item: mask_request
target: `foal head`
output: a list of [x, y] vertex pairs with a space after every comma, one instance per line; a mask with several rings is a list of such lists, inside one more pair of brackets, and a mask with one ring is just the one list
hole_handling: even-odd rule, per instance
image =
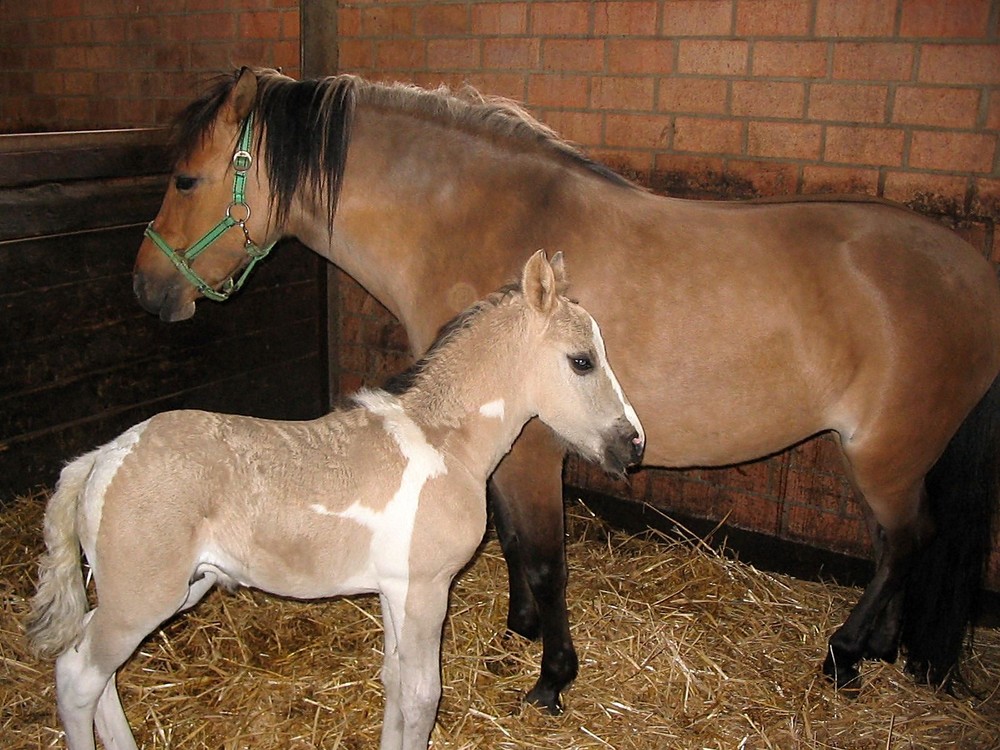
[[567, 282], [561, 253], [557, 253], [550, 264], [541, 250], [527, 262], [522, 275], [521, 287], [529, 314], [528, 325], [540, 329], [537, 341], [529, 355], [533, 358], [525, 391], [541, 420], [555, 431], [573, 450], [612, 473], [621, 474], [627, 467], [638, 463], [644, 447], [644, 431], [633, 408], [624, 394], [609, 364], [602, 336], [597, 322], [583, 307], [564, 296]]

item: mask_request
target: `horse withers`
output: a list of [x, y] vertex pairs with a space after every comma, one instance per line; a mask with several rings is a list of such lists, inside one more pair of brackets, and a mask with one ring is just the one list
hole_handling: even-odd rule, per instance
[[[824, 669], [839, 687], [857, 684], [862, 658], [893, 659], [901, 647], [913, 672], [934, 682], [945, 680], [959, 661], [993, 539], [990, 524], [998, 508], [1000, 405], [994, 383], [1000, 370], [1000, 297], [995, 268], [955, 233], [898, 205], [872, 198], [835, 196], [744, 202], [691, 201], [653, 195], [588, 159], [514, 105], [475, 94], [371, 83], [349, 75], [298, 82], [274, 72], [241, 70], [191, 104], [181, 116], [174, 176], [135, 262], [134, 289], [142, 305], [165, 321], [191, 317], [204, 287], [223, 297], [241, 284], [254, 260], [282, 236], [294, 236], [355, 278], [403, 323], [416, 357], [430, 345], [438, 328], [468, 303], [519, 270], [518, 247], [573, 248], [573, 294], [599, 319], [621, 383], [648, 429], [645, 464], [675, 468], [725, 466], [768, 455], [825, 432], [841, 446], [847, 471], [870, 512], [878, 571], [845, 624], [831, 635]], [[543, 641], [541, 672], [528, 699], [558, 712], [561, 690], [576, 676], [578, 663], [568, 624], [562, 512], [562, 445], [532, 422], [493, 475], [489, 495], [510, 575], [509, 630]], [[231, 213], [244, 220], [242, 231], [224, 221]]]
[[[35, 651], [56, 656], [57, 705], [70, 750], [94, 749], [94, 726], [108, 748], [136, 748], [117, 692], [115, 674], [146, 636], [172, 616], [195, 605], [214, 586], [248, 586], [302, 600], [377, 591], [383, 615], [385, 708], [381, 748], [426, 748], [440, 697], [440, 645], [451, 579], [471, 558], [485, 531], [486, 518], [485, 482], [529, 419], [538, 416], [577, 452], [615, 474], [640, 459], [644, 432], [608, 363], [598, 324], [584, 309], [564, 297], [565, 277], [559, 253], [550, 264], [540, 250], [524, 266], [520, 284], [501, 289], [456, 318], [421, 362], [381, 390], [362, 391], [351, 406], [310, 422], [285, 422], [194, 411], [165, 412], [137, 425], [103, 446], [67, 464], [47, 508], [44, 527], [46, 547], [28, 630]], [[93, 573], [98, 603], [89, 613], [80, 565], [80, 545]]]

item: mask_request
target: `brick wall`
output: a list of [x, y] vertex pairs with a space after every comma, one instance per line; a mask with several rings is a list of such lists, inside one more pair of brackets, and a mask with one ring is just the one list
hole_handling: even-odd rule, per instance
[[[586, 150], [657, 189], [684, 196], [740, 197], [811, 192], [865, 192], [897, 199], [954, 227], [992, 258], [1000, 260], [1000, 155], [1000, 0], [445, 0], [438, 2], [390, 0], [302, 0], [302, 9], [335, 16], [340, 70], [431, 85], [472, 83], [484, 91], [511, 97]], [[112, 127], [162, 124], [191, 97], [201, 79], [243, 63], [280, 66], [293, 75], [299, 74], [299, 1], [295, 0], [33, 0], [0, 3], [0, 130]], [[818, 440], [768, 460], [731, 470], [641, 473], [627, 489], [571, 462], [567, 480], [703, 516], [726, 517], [737, 525], [858, 554], [867, 550], [858, 500], [842, 476], [836, 449], [829, 440]], [[405, 341], [387, 312], [344, 277], [337, 313], [342, 368], [333, 374], [345, 389], [380, 380], [406, 360]], [[992, 580], [1000, 589], [1000, 559]]]
[[95, 129], [163, 125], [195, 94], [205, 79], [245, 63], [280, 67], [293, 76], [299, 73], [299, 0], [197, 0], [9, 0], [0, 5], [0, 132]]
[[526, 103], [536, 115], [595, 156], [623, 168], [655, 187], [676, 193], [726, 196], [849, 191], [884, 195], [960, 223], [967, 236], [996, 256], [993, 224], [1000, 213], [1000, 171], [996, 136], [1000, 125], [1000, 3], [995, 0], [645, 0], [601, 2], [530, 0], [506, 2], [344, 2], [339, 7], [340, 68], [376, 78], [412, 80], [427, 84], [467, 82]]

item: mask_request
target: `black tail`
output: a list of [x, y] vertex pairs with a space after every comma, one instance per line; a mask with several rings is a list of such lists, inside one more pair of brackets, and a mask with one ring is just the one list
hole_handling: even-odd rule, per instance
[[1000, 381], [999, 377], [962, 424], [925, 480], [932, 515], [937, 533], [930, 545], [918, 555], [909, 574], [905, 597], [901, 642], [907, 654], [907, 669], [920, 679], [939, 685], [947, 682], [953, 676], [967, 636], [971, 634], [978, 611], [1000, 500]]

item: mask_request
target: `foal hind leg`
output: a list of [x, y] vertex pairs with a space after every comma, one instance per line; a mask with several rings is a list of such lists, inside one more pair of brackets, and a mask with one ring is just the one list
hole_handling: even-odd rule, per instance
[[116, 671], [130, 656], [147, 632], [131, 632], [107, 625], [103, 610], [99, 607], [91, 612], [79, 644], [60, 655], [56, 661], [56, 684], [58, 712], [65, 731], [67, 744], [70, 750], [92, 750], [95, 746], [94, 730], [96, 722], [106, 748], [118, 750], [134, 750], [136, 745], [118, 698], [114, 679]]

